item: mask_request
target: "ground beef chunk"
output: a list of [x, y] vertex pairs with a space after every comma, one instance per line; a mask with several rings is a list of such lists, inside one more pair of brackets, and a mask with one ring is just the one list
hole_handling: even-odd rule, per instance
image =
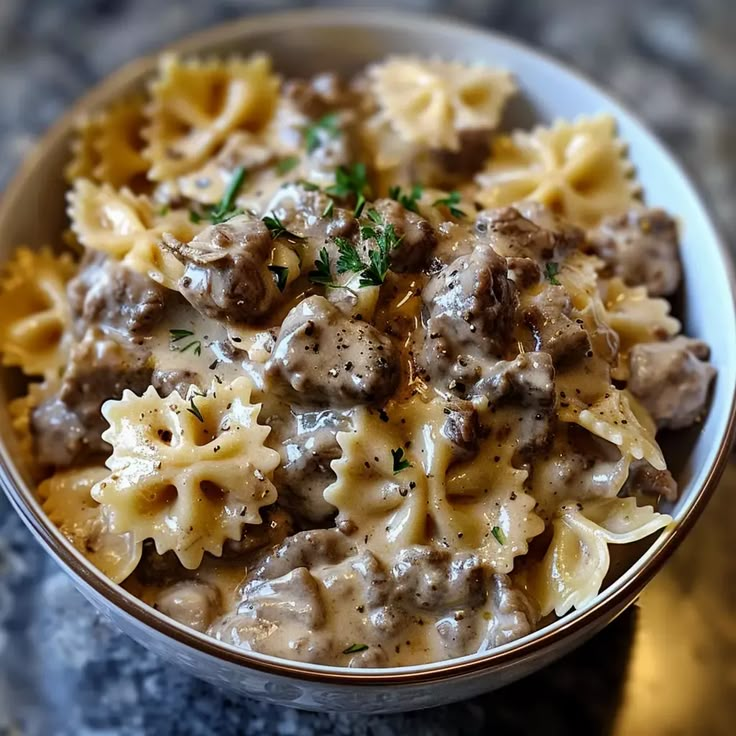
[[290, 311], [282, 324], [277, 342], [265, 368], [267, 376], [283, 386], [288, 386], [298, 399], [318, 405], [327, 403], [334, 407], [381, 402], [393, 393], [398, 383], [400, 371], [398, 351], [390, 339], [368, 324], [355, 318], [349, 318], [322, 296], [313, 296], [301, 302]]
[[284, 95], [300, 112], [308, 117], [317, 119], [337, 108], [350, 106], [355, 103], [354, 95], [348, 86], [341, 77], [333, 72], [317, 74], [309, 80], [297, 79], [287, 81], [284, 86]]
[[523, 257], [508, 257], [507, 262], [510, 276], [519, 289], [526, 289], [536, 284], [541, 280], [542, 272], [537, 262], [530, 258]]
[[459, 400], [454, 400], [446, 408], [446, 419], [441, 431], [443, 435], [453, 443], [453, 454], [455, 462], [462, 462], [470, 459], [477, 453], [480, 427], [477, 411], [471, 402]]
[[483, 165], [490, 153], [490, 146], [492, 137], [488, 129], [466, 129], [459, 132], [459, 146], [457, 151], [441, 150], [432, 151], [432, 183], [437, 187], [449, 189], [471, 178]]
[[277, 548], [267, 555], [253, 571], [250, 577], [254, 579], [271, 579], [279, 577], [298, 567], [312, 568], [321, 565], [336, 564], [348, 557], [354, 550], [352, 544], [346, 536], [336, 529], [321, 529], [301, 532], [289, 537]]
[[415, 546], [401, 550], [392, 569], [392, 574], [394, 581], [394, 596], [411, 609], [422, 611], [444, 612], [455, 608], [480, 607], [486, 599], [485, 569], [482, 562], [474, 555], [469, 553], [459, 553], [453, 554], [446, 550], [441, 550], [423, 546]]
[[644, 460], [639, 460], [632, 463], [627, 480], [619, 495], [637, 497], [651, 495], [663, 498], [668, 501], [673, 502], [677, 500], [678, 487], [669, 470], [657, 470]]
[[209, 227], [199, 234], [187, 245], [168, 234], [164, 234], [163, 245], [187, 266], [179, 282], [179, 289], [183, 295], [200, 313], [209, 318], [236, 323], [250, 323], [269, 313], [280, 299], [281, 294], [268, 267], [272, 246], [272, 240], [268, 229], [262, 221], [250, 219], [243, 215]]
[[326, 227], [326, 233], [329, 238], [333, 238], [340, 237], [350, 239], [356, 236], [359, 232], [359, 223], [352, 211], [341, 208], [334, 208], [332, 216]]
[[70, 305], [74, 316], [77, 333], [82, 336], [88, 327], [94, 325], [112, 329], [127, 335], [148, 335], [164, 316], [167, 301], [165, 289], [149, 278], [127, 268], [119, 262], [95, 251], [89, 251], [82, 260], [78, 274], [68, 283], [67, 290]]
[[530, 258], [539, 263], [561, 260], [569, 252], [580, 248], [584, 240], [582, 231], [575, 227], [562, 222], [540, 205], [527, 203], [523, 214], [519, 208], [509, 207], [481, 211], [476, 217], [476, 230], [480, 236], [486, 238], [496, 252], [507, 258]]
[[508, 280], [506, 261], [487, 245], [479, 243], [471, 253], [457, 258], [429, 280], [422, 293], [425, 311], [425, 332], [423, 342], [415, 357], [424, 372], [443, 388], [449, 388], [463, 395], [480, 377], [483, 366], [491, 359], [501, 356], [511, 335], [516, 299], [515, 286]]
[[552, 435], [552, 425], [555, 416], [556, 394], [554, 379], [555, 373], [551, 357], [548, 353], [530, 352], [518, 355], [514, 360], [497, 362], [476, 388], [477, 393], [488, 397], [489, 405], [496, 407], [511, 403], [526, 411], [520, 413], [517, 431], [517, 452], [522, 460], [531, 452], [539, 450], [546, 446]]
[[244, 529], [242, 538], [237, 541], [230, 539], [226, 540], [223, 547], [223, 558], [249, 557], [261, 550], [280, 544], [295, 531], [291, 514], [278, 504], [261, 511], [262, 524], [247, 525]]
[[107, 452], [110, 448], [99, 436], [108, 427], [100, 411], [104, 400], [120, 398], [127, 387], [140, 395], [150, 384], [152, 371], [148, 351], [138, 346], [110, 339], [97, 328], [91, 328], [72, 351], [69, 364], [62, 378], [58, 395], [42, 403], [32, 412], [31, 423], [39, 463], [62, 467], [68, 466], [94, 454]]
[[681, 281], [681, 268], [678, 252], [678, 235], [676, 223], [667, 213], [660, 209], [636, 208], [623, 215], [606, 218], [597, 230], [593, 231], [589, 237], [591, 247], [607, 264], [612, 274], [621, 277], [628, 286], [645, 285], [650, 296], [672, 295]]
[[717, 372], [706, 360], [709, 353], [707, 345], [701, 341], [679, 336], [670, 341], [636, 344], [630, 352], [630, 375], [628, 387], [650, 413], [660, 428], [679, 429], [689, 426], [699, 420], [704, 413], [710, 384]]
[[540, 615], [533, 604], [522, 591], [514, 587], [510, 578], [503, 574], [494, 574], [491, 581], [490, 594], [492, 616], [488, 631], [488, 648], [497, 647], [525, 636], [533, 631]]
[[556, 367], [579, 359], [591, 349], [590, 337], [582, 321], [573, 321], [570, 317], [572, 306], [570, 298], [562, 286], [549, 285], [526, 302], [520, 309], [519, 321], [527, 326], [531, 334], [531, 339], [526, 347], [536, 351], [543, 351], [550, 354]]
[[186, 369], [155, 369], [152, 374], [151, 384], [156, 389], [160, 396], [165, 397], [169, 396], [173, 391], [177, 391], [181, 397], [186, 397], [189, 389], [192, 385], [202, 390], [202, 379], [200, 375], [193, 371]]
[[341, 426], [335, 419], [332, 412], [320, 412], [315, 415], [300, 414], [294, 433], [275, 446], [281, 456], [281, 463], [274, 473], [274, 482], [278, 490], [280, 502], [302, 520], [313, 523], [323, 523], [334, 515], [336, 509], [323, 498], [324, 489], [335, 480], [335, 475], [330, 466], [331, 462], [341, 457], [341, 450], [337, 442], [336, 435]]
[[435, 233], [429, 222], [419, 215], [407, 209], [392, 199], [377, 199], [374, 204], [374, 208], [381, 216], [386, 226], [391, 225], [400, 240], [400, 245], [390, 253], [391, 269], [396, 272], [404, 272], [419, 271], [427, 262], [437, 242]]
[[192, 580], [185, 580], [173, 584], [159, 593], [154, 603], [154, 608], [173, 619], [200, 632], [204, 632], [221, 609], [221, 599], [219, 591], [208, 583]]

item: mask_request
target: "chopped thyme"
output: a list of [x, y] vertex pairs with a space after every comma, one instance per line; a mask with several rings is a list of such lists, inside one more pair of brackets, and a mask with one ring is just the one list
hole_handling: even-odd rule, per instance
[[365, 164], [361, 163], [356, 163], [351, 167], [339, 166], [335, 175], [336, 179], [334, 184], [324, 190], [328, 195], [343, 199], [354, 195], [356, 202], [354, 212], [355, 216], [359, 217], [366, 203], [366, 198], [370, 193], [370, 189], [367, 178], [367, 172]]
[[215, 205], [203, 208], [202, 212], [195, 210], [190, 210], [189, 214], [189, 218], [192, 223], [198, 224], [204, 219], [209, 219], [212, 224], [219, 224], [234, 217], [243, 213], [242, 209], [234, 207], [235, 200], [239, 191], [243, 184], [246, 172], [244, 167], [240, 166], [235, 169], [224, 194], [219, 203]]
[[504, 545], [506, 542], [505, 536], [503, 531], [499, 526], [494, 526], [491, 531], [492, 534], [499, 544]]
[[308, 153], [313, 153], [322, 143], [322, 138], [337, 138], [340, 134], [340, 130], [338, 127], [338, 114], [333, 112], [327, 114], [307, 127], [305, 131], [305, 140], [306, 148]]
[[299, 241], [303, 241], [304, 238], [295, 234], [287, 229], [279, 218], [273, 213], [262, 218], [262, 220], [269, 230], [271, 234], [272, 239], [276, 240], [278, 238], [284, 236], [292, 240]]
[[364, 271], [365, 267], [355, 246], [352, 242], [342, 237], [335, 237], [335, 243], [337, 244], [339, 255], [336, 268], [338, 273], [355, 272], [359, 272]]
[[309, 280], [314, 283], [323, 285], [330, 288], [337, 288], [339, 285], [335, 283], [332, 277], [330, 260], [328, 250], [324, 246], [320, 251], [318, 259], [314, 262], [314, 270], [310, 271], [308, 275]]
[[289, 273], [289, 268], [285, 266], [269, 265], [268, 268], [274, 275], [275, 282], [279, 291], [283, 292], [286, 287]]
[[405, 458], [403, 448], [399, 447], [399, 448], [391, 450], [391, 453], [393, 461], [393, 471], [394, 475], [398, 474], [399, 472], [412, 466], [412, 464]]
[[370, 647], [365, 644], [354, 643], [345, 649], [342, 653], [347, 655], [348, 654], [352, 654], [361, 652], [366, 650]]
[[446, 206], [449, 210], [452, 217], [461, 218], [465, 217], [465, 212], [455, 206], [460, 203], [461, 199], [460, 194], [457, 190], [452, 190], [446, 197], [438, 199], [433, 202], [433, 206]]
[[295, 156], [289, 156], [278, 161], [276, 165], [276, 170], [279, 175], [283, 175], [293, 170], [297, 166], [299, 165], [299, 157]]
[[202, 351], [202, 345], [201, 340], [197, 339], [192, 340], [183, 346], [176, 345], [175, 343], [194, 336], [194, 332], [183, 329], [170, 329], [170, 346], [172, 350], [180, 352], [187, 352], [191, 347], [196, 356], [200, 356]]
[[423, 192], [423, 188], [421, 185], [415, 184], [407, 194], [403, 193], [400, 186], [394, 186], [389, 189], [389, 197], [398, 202], [407, 209], [418, 214], [418, 201], [421, 197]]
[[197, 394], [191, 396], [189, 400], [190, 406], [187, 411], [194, 415], [200, 422], [204, 423], [204, 418], [200, 410], [195, 403], [195, 397], [202, 394]]
[[550, 284], [557, 286], [561, 285], [557, 277], [560, 271], [558, 262], [551, 261], [546, 263], [545, 268], [545, 276]]

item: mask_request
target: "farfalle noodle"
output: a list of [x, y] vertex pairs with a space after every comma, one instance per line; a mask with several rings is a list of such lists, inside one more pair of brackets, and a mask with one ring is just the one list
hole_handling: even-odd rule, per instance
[[268, 477], [279, 463], [279, 454], [263, 445], [270, 429], [257, 423], [260, 406], [250, 403], [251, 382], [243, 376], [229, 385], [213, 384], [206, 396], [193, 387], [185, 400], [176, 391], [162, 399], [152, 386], [141, 397], [125, 390], [122, 400], [105, 402], [102, 412], [110, 427], [101, 435], [114, 449], [106, 464], [112, 472], [93, 487], [92, 496], [103, 506], [116, 533], [132, 533], [136, 541], [153, 540], [160, 555], [172, 549], [186, 568], [195, 569], [200, 563], [205, 552], [218, 556], [226, 539], [240, 540], [245, 525], [261, 524], [260, 509], [276, 501], [276, 490]]

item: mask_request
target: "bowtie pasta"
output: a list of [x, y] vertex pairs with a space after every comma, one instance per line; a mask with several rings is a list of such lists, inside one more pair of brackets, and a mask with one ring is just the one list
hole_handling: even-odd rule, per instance
[[35, 479], [44, 511], [74, 547], [111, 580], [179, 622], [239, 647], [306, 661], [349, 666], [387, 666], [430, 662], [485, 650], [524, 637], [545, 620], [590, 605], [606, 582], [610, 547], [644, 539], [672, 522], [657, 506], [678, 497], [656, 432], [693, 425], [704, 416], [714, 373], [705, 343], [682, 336], [669, 302], [681, 280], [677, 226], [664, 210], [647, 206], [613, 118], [602, 115], [521, 130], [504, 127], [506, 103], [519, 92], [512, 72], [459, 61], [396, 56], [375, 63], [348, 80], [328, 71], [307, 79], [283, 79], [265, 56], [198, 59], [166, 54], [141, 95], [126, 97], [80, 121], [68, 164], [67, 211], [77, 253], [20, 247], [5, 268], [0, 295], [2, 361], [32, 382], [9, 406], [19, 454]]

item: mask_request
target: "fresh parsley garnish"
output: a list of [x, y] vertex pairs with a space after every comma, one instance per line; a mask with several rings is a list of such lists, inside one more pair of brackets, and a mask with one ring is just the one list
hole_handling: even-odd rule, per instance
[[361, 259], [356, 247], [352, 242], [342, 237], [336, 237], [335, 242], [338, 248], [339, 256], [336, 267], [338, 273], [354, 272], [357, 273], [365, 270], [365, 265]]
[[292, 240], [303, 241], [304, 238], [295, 234], [287, 229], [281, 220], [273, 213], [262, 218], [262, 220], [269, 230], [271, 234], [272, 239], [276, 240], [278, 237], [284, 236]]
[[407, 209], [418, 214], [418, 201], [421, 197], [424, 189], [416, 183], [408, 193], [403, 193], [400, 186], [394, 186], [389, 188], [389, 197], [398, 202]]
[[551, 284], [556, 286], [561, 285], [557, 277], [559, 273], [559, 263], [552, 261], [546, 263], [545, 268], [545, 276], [549, 282]]
[[289, 156], [282, 159], [277, 162], [276, 167], [277, 172], [279, 175], [283, 175], [293, 170], [299, 163], [299, 157], [295, 156]]
[[285, 266], [269, 265], [268, 268], [274, 275], [275, 282], [279, 291], [283, 292], [286, 287], [289, 273], [289, 268]]
[[296, 183], [302, 187], [306, 191], [319, 191], [320, 187], [316, 184], [305, 179], [299, 179]]
[[322, 217], [331, 217], [333, 213], [334, 207], [334, 200], [330, 199], [322, 213]]
[[453, 217], [460, 218], [465, 217], [465, 212], [455, 206], [460, 203], [461, 199], [460, 193], [456, 190], [452, 190], [446, 197], [438, 199], [433, 202], [433, 206], [438, 206], [442, 205], [447, 207]]
[[191, 396], [189, 400], [190, 406], [187, 411], [194, 415], [200, 422], [204, 423], [204, 418], [200, 410], [195, 403], [195, 396], [199, 396], [203, 394], [196, 394]]
[[337, 138], [340, 134], [340, 130], [338, 126], [338, 114], [333, 112], [327, 114], [307, 127], [305, 131], [305, 141], [307, 152], [311, 153], [321, 146], [323, 138]]
[[336, 288], [339, 286], [333, 280], [329, 255], [327, 248], [323, 247], [320, 251], [319, 256], [314, 264], [314, 270], [310, 271], [308, 275], [309, 280], [314, 283], [323, 285], [327, 287]]
[[492, 534], [499, 544], [504, 545], [506, 542], [505, 536], [503, 531], [499, 526], [494, 526], [491, 531]]
[[162, 205], [157, 214], [162, 217], [167, 215], [168, 214], [170, 210], [170, 206], [167, 204], [163, 205]]
[[354, 643], [352, 644], [344, 650], [343, 649], [343, 654], [352, 654], [361, 652], [366, 650], [370, 647], [365, 644]]
[[354, 212], [355, 216], [359, 217], [366, 203], [366, 198], [370, 193], [370, 189], [367, 177], [367, 170], [365, 164], [361, 163], [356, 163], [351, 167], [339, 166], [335, 175], [335, 184], [325, 189], [325, 191], [328, 195], [343, 199], [354, 195], [356, 202]]
[[390, 253], [400, 245], [402, 238], [398, 237], [392, 223], [380, 228], [365, 226], [360, 230], [364, 238], [371, 238], [375, 240], [377, 247], [369, 251], [369, 263], [361, 275], [359, 283], [360, 287], [379, 285], [383, 283], [390, 266]]
[[373, 208], [370, 208], [366, 213], [369, 219], [370, 219], [375, 223], [380, 225], [383, 221], [379, 212]]
[[399, 448], [391, 450], [391, 453], [393, 461], [393, 471], [394, 475], [412, 466], [412, 464], [405, 458], [403, 448], [399, 447]]
[[193, 348], [194, 355], [201, 356], [202, 346], [200, 339], [196, 339], [189, 341], [186, 345], [180, 346], [175, 344], [186, 339], [194, 336], [193, 331], [182, 329], [170, 329], [170, 345], [171, 349], [180, 352], [185, 352], [191, 348]]
[[240, 166], [235, 169], [225, 192], [221, 200], [215, 207], [210, 210], [209, 218], [213, 224], [217, 224], [227, 220], [239, 214], [242, 214], [242, 210], [234, 208], [235, 200], [239, 191], [243, 184], [246, 172], [244, 167]]

